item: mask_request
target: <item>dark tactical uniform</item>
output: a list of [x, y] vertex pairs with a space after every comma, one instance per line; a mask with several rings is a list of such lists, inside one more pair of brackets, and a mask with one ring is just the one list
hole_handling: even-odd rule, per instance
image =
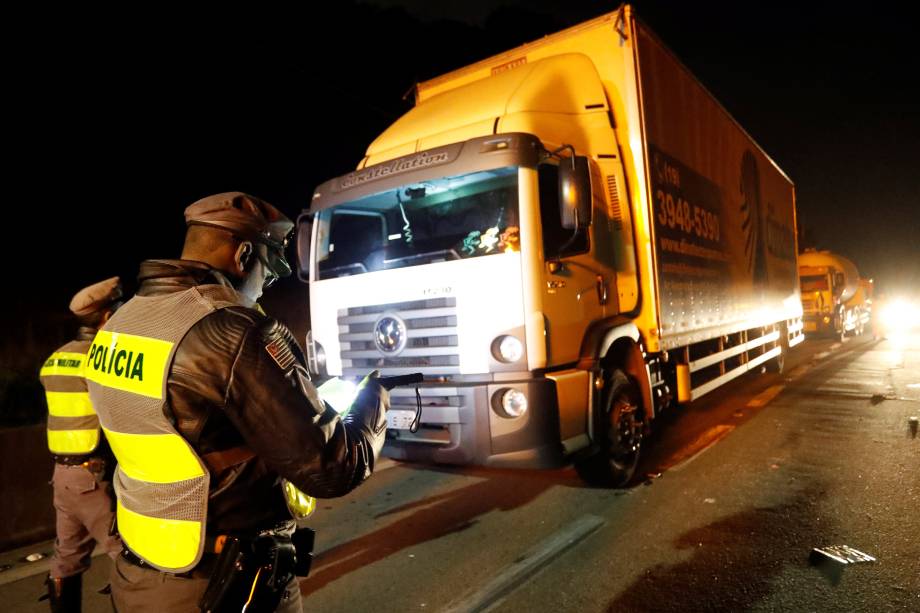
[[[344, 420], [322, 402], [307, 375], [300, 351], [286, 326], [260, 313], [248, 299], [234, 290], [224, 274], [203, 263], [180, 260], [153, 260], [141, 263], [139, 291], [102, 330], [89, 354], [90, 392], [120, 463], [115, 481], [118, 498], [118, 525], [127, 549], [117, 560], [112, 579], [113, 601], [118, 611], [195, 611], [218, 561], [208, 546], [220, 535], [252, 535], [267, 530], [292, 531], [293, 522], [283, 490], [283, 479], [310, 496], [335, 497], [348, 493], [371, 474], [385, 437], [387, 392], [374, 383], [365, 387]], [[158, 445], [169, 445], [176, 449], [174, 466], [164, 468], [142, 456]], [[296, 578], [290, 578], [278, 611], [301, 611], [300, 594]], [[173, 530], [185, 531], [182, 538], [161, 539], [158, 535]], [[204, 505], [199, 493], [204, 483]], [[158, 375], [165, 384], [153, 383]]]
[[[47, 427], [48, 445], [55, 462], [52, 484], [54, 505], [56, 512], [56, 540], [48, 580], [52, 611], [80, 611], [82, 573], [89, 568], [91, 555], [97, 542], [114, 559], [122, 549], [121, 539], [110, 534], [114, 518], [114, 502], [110, 483], [114, 459], [99, 426], [99, 421], [90, 402], [84, 375], [85, 355], [96, 333], [96, 328], [82, 326], [78, 332], [77, 338], [61, 347], [47, 359], [41, 370], [40, 377], [45, 390], [49, 413]], [[71, 303], [71, 310], [78, 315], [87, 315], [110, 307], [121, 295], [121, 288], [116, 277], [82, 290]]]

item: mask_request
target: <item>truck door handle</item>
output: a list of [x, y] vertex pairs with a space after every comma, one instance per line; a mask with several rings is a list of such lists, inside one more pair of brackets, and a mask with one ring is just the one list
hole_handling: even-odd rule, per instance
[[608, 301], [608, 285], [605, 281], [601, 275], [596, 275], [596, 285], [598, 300], [601, 305], [606, 305]]

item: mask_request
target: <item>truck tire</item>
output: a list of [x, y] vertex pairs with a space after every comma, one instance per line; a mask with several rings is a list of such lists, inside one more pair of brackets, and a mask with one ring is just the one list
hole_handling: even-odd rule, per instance
[[637, 386], [633, 380], [620, 370], [614, 370], [606, 377], [605, 393], [601, 404], [603, 411], [598, 417], [595, 429], [598, 444], [594, 453], [576, 461], [575, 468], [581, 478], [592, 486], [617, 488], [625, 486], [634, 475], [640, 455], [644, 427], [640, 396]]

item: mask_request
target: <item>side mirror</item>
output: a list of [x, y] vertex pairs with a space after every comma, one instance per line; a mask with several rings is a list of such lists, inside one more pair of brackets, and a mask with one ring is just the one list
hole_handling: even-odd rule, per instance
[[297, 273], [299, 280], [309, 282], [311, 245], [312, 238], [313, 214], [304, 211], [297, 219], [296, 226]]
[[561, 159], [559, 167], [559, 203], [561, 224], [564, 229], [579, 230], [587, 228], [591, 224], [593, 198], [592, 193], [589, 164], [587, 156], [574, 156]]

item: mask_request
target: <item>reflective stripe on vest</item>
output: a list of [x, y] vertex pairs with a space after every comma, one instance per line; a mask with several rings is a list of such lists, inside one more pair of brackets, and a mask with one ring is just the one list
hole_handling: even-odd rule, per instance
[[210, 476], [198, 454], [165, 416], [167, 380], [177, 344], [200, 319], [220, 308], [241, 304], [234, 290], [217, 286], [204, 286], [164, 296], [134, 297], [118, 310], [96, 337], [86, 355], [86, 376], [92, 401], [118, 464], [114, 480], [117, 499], [117, 521], [122, 540], [131, 551], [156, 568], [175, 573], [187, 571], [197, 564], [203, 552]]
[[88, 395], [84, 378], [84, 353], [76, 351], [87, 347], [88, 342], [75, 341], [66, 345], [47, 359], [39, 373], [45, 392], [48, 410], [47, 435], [48, 447], [51, 452], [58, 455], [84, 455], [93, 452], [99, 444], [99, 422]]

